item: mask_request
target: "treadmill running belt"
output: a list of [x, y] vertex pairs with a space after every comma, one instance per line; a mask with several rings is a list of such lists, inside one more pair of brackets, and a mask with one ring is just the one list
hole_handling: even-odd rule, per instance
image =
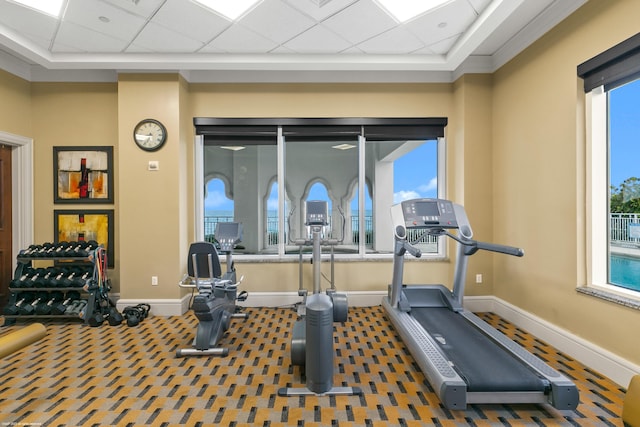
[[545, 382], [529, 369], [525, 365], [467, 321], [464, 317], [446, 308], [434, 307], [426, 308], [412, 308], [410, 313], [436, 341], [452, 364], [454, 368], [467, 384], [469, 392], [487, 392], [544, 391], [545, 387]]

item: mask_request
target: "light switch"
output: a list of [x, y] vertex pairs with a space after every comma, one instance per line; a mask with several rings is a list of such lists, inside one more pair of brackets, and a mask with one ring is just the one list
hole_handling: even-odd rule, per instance
[[151, 171], [155, 171], [159, 170], [159, 161], [149, 161], [148, 164], [148, 170]]

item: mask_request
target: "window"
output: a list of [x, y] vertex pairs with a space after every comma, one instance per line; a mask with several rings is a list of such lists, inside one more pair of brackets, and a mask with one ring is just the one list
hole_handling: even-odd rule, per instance
[[640, 97], [640, 79], [608, 91], [609, 151], [609, 208], [610, 226], [608, 248], [609, 262], [607, 283], [640, 292], [640, 165], [640, 142], [637, 137], [640, 133], [640, 107], [637, 102]]
[[[286, 257], [299, 254], [296, 240], [309, 238], [305, 220], [305, 202], [309, 200], [324, 200], [328, 203], [329, 223], [324, 237], [340, 240], [334, 251], [339, 256], [360, 257], [391, 254], [393, 250], [393, 233], [389, 211], [392, 205], [408, 198], [429, 197], [433, 198], [444, 195], [444, 128], [447, 119], [226, 119], [196, 118], [196, 188], [202, 188], [202, 201], [197, 201], [198, 221], [197, 234], [199, 239], [209, 239], [218, 221], [237, 221], [243, 223], [244, 233], [242, 245], [238, 252], [251, 255]], [[415, 239], [425, 254], [442, 255], [443, 249], [436, 241], [416, 234]]]
[[587, 96], [587, 170], [588, 254], [587, 267], [589, 284], [636, 298], [640, 297], [640, 284], [637, 279], [640, 274], [640, 166], [636, 160], [640, 155], [640, 144], [637, 139], [640, 129], [640, 106], [636, 103], [640, 93], [640, 33], [578, 66], [578, 75], [584, 79], [584, 85]]

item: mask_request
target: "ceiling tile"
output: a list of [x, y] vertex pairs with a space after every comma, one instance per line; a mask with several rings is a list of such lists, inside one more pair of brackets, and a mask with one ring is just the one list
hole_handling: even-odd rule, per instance
[[[103, 34], [122, 40], [131, 40], [141, 30], [145, 23], [144, 19], [106, 3], [100, 2], [91, 2], [84, 0], [69, 0], [63, 19], [63, 26], [67, 23], [72, 23]], [[103, 22], [100, 17], [108, 18], [109, 22]]]
[[219, 34], [230, 25], [229, 21], [190, 0], [167, 0], [154, 16], [152, 22], [158, 23], [169, 29], [193, 39], [206, 43]]
[[[101, 1], [128, 11], [146, 19], [150, 18], [166, 0], [142, 0], [138, 1], [126, 0], [101, 0]], [[83, 0], [89, 3], [95, 4], [96, 0]]]
[[457, 34], [464, 33], [477, 17], [474, 8], [465, 0], [456, 0], [437, 9], [432, 12], [417, 18], [405, 24], [406, 28], [419, 38], [423, 42], [428, 46], [440, 41], [447, 39]]
[[318, 23], [343, 9], [356, 2], [358, 0], [331, 0], [322, 6], [319, 6], [316, 0], [284, 0], [289, 6], [293, 7], [312, 18]]
[[248, 28], [279, 44], [281, 44], [300, 34], [315, 24], [316, 22], [280, 0], [266, 0], [252, 10], [249, 14], [239, 21], [239, 24]]
[[389, 30], [398, 24], [385, 12], [370, 0], [360, 0], [342, 11], [324, 21], [323, 24], [335, 33], [353, 44], [358, 44], [381, 33]]
[[200, 52], [225, 52], [248, 53], [266, 53], [277, 47], [276, 43], [259, 35], [248, 29], [238, 25], [234, 25], [225, 31], [208, 44], [201, 49]]
[[10, 28], [16, 29], [20, 33], [38, 38], [51, 39], [56, 30], [58, 23], [58, 19], [45, 14], [36, 12], [32, 9], [25, 7], [3, 0], [0, 4], [0, 24], [5, 25]]
[[422, 48], [426, 45], [412, 34], [402, 27], [396, 27], [384, 33], [374, 37], [362, 43], [358, 44], [358, 48], [366, 53], [379, 54], [407, 54]]
[[[149, 22], [136, 38], [133, 43], [138, 46], [148, 49], [154, 52], [195, 52], [203, 46], [203, 43], [185, 36], [155, 23]], [[127, 53], [133, 51], [132, 49], [127, 49]]]
[[351, 44], [338, 36], [336, 34], [320, 25], [317, 25], [288, 42], [284, 46], [297, 52], [314, 53], [335, 53], [351, 47]]
[[115, 38], [76, 24], [71, 22], [63, 22], [59, 29], [54, 43], [52, 48], [52, 52], [66, 52], [78, 50], [88, 52], [122, 52], [127, 45], [128, 41]]

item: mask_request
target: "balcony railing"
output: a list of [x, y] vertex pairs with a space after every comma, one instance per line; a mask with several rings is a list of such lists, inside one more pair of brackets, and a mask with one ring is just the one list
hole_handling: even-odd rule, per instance
[[[217, 222], [228, 222], [233, 221], [233, 216], [205, 216], [204, 221], [204, 228], [205, 240], [213, 242], [213, 237]], [[267, 247], [277, 246], [278, 242], [278, 218], [273, 216], [267, 217], [267, 224], [265, 240]], [[420, 230], [409, 230], [407, 238], [411, 241], [418, 243], [436, 243], [438, 238], [426, 235]], [[373, 247], [373, 220], [372, 216], [365, 216], [365, 246], [369, 248]], [[359, 220], [358, 216], [351, 216], [351, 244], [357, 246], [359, 243]]]
[[610, 243], [622, 246], [629, 246], [636, 247], [640, 246], [640, 238], [638, 237], [640, 234], [640, 213], [610, 213]]
[[[610, 216], [610, 240], [612, 244], [624, 246], [640, 247], [640, 213], [612, 213]], [[204, 223], [205, 240], [212, 241], [215, 227], [218, 222], [226, 222], [233, 221], [233, 216], [205, 216]], [[267, 228], [265, 242], [268, 247], [277, 246], [278, 242], [278, 218], [271, 216], [267, 218]], [[420, 239], [418, 243], [436, 243], [437, 239], [436, 237], [424, 235], [421, 230], [409, 230], [407, 238], [414, 243], [418, 239]], [[372, 247], [373, 243], [373, 220], [371, 216], [365, 216], [365, 247]], [[359, 245], [359, 218], [356, 216], [352, 216], [350, 221], [351, 225], [351, 245]]]

